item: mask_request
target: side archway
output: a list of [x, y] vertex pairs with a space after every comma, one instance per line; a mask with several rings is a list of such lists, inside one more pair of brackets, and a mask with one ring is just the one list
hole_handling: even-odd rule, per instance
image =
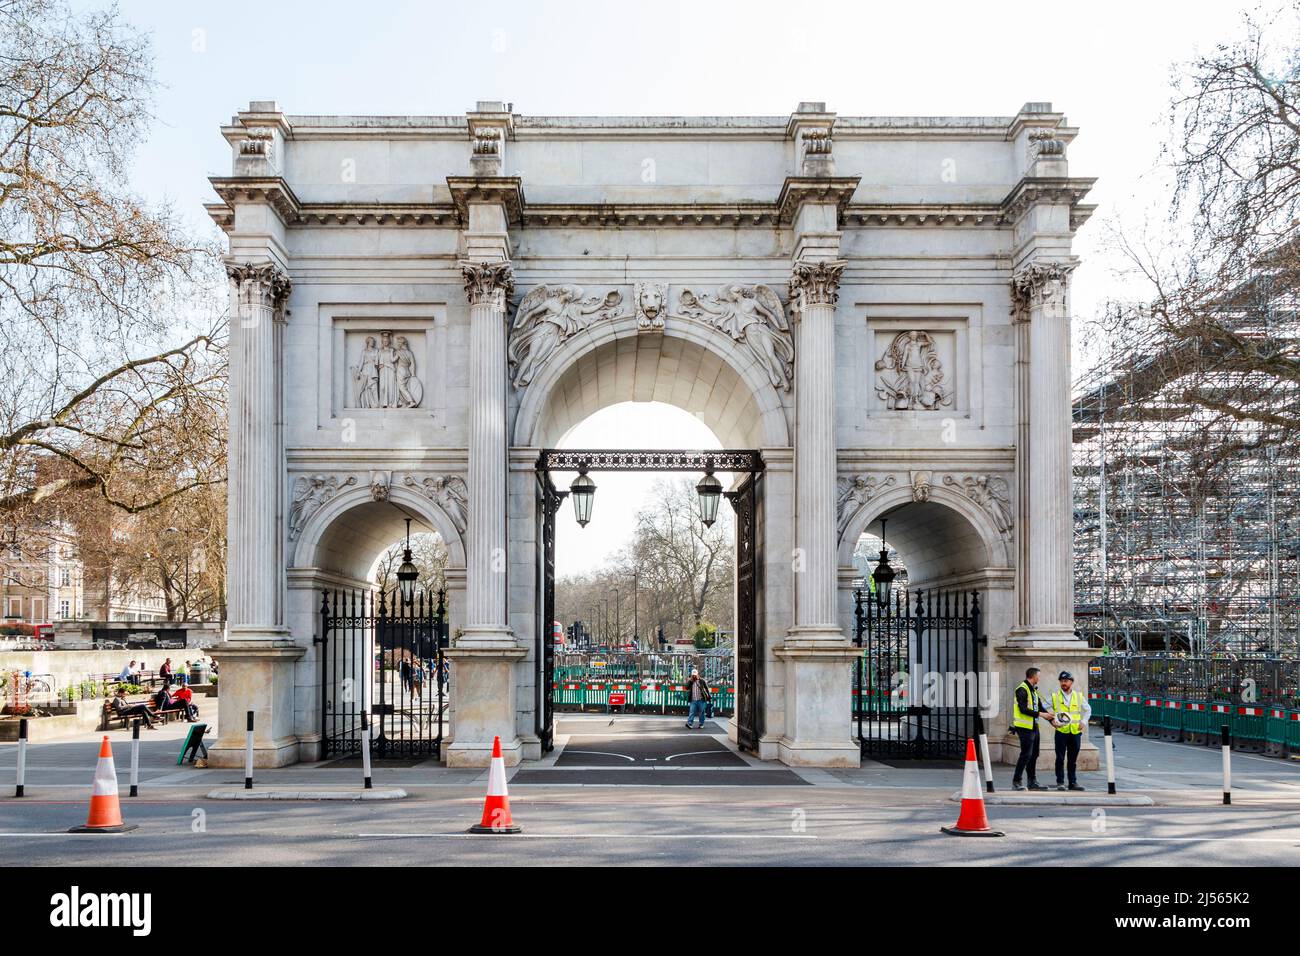
[[448, 548], [448, 568], [464, 569], [466, 556], [463, 536], [444, 510], [424, 496], [405, 486], [395, 484], [389, 489], [389, 501], [374, 501], [368, 486], [351, 488], [337, 495], [315, 512], [307, 522], [294, 547], [291, 569], [313, 568], [356, 581], [365, 580], [376, 557], [405, 535], [405, 518], [413, 517], [413, 530], [438, 533]]
[[969, 499], [942, 485], [932, 485], [927, 501], [915, 501], [909, 484], [891, 486], [865, 503], [847, 523], [839, 544], [839, 566], [852, 566], [854, 552], [860, 537], [884, 515], [888, 521], [887, 538], [889, 545], [903, 555], [907, 565], [910, 582], [923, 584], [996, 568], [1003, 569], [1010, 567], [1011, 544], [1007, 537], [998, 531], [990, 515]]

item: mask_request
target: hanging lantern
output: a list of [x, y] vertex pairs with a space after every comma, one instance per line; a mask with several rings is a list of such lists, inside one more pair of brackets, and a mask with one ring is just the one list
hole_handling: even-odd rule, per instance
[[406, 546], [404, 551], [403, 560], [396, 574], [399, 584], [402, 603], [407, 606], [413, 604], [415, 584], [418, 579], [418, 570], [413, 563], [409, 539], [410, 519], [406, 518]]
[[585, 527], [591, 519], [591, 515], [594, 495], [596, 488], [594, 481], [587, 474], [587, 464], [584, 460], [579, 466], [579, 473], [570, 486], [570, 492], [573, 499], [576, 520], [580, 527]]
[[711, 527], [717, 516], [722, 490], [721, 482], [713, 475], [713, 462], [710, 458], [706, 463], [706, 471], [705, 475], [696, 486], [699, 503], [701, 519], [705, 527]]
[[882, 545], [879, 561], [873, 575], [878, 606], [884, 608], [888, 606], [893, 581], [896, 575], [888, 561], [885, 539], [885, 520], [882, 519], [881, 539]]

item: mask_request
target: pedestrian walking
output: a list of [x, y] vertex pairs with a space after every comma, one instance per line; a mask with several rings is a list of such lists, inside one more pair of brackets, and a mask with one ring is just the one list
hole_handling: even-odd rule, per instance
[[1079, 691], [1073, 689], [1073, 675], [1067, 671], [1062, 671], [1058, 676], [1059, 689], [1052, 694], [1051, 702], [1053, 713], [1058, 716], [1068, 714], [1069, 722], [1056, 721], [1054, 734], [1056, 787], [1057, 791], [1066, 790], [1066, 769], [1068, 765], [1068, 789], [1072, 791], [1082, 791], [1086, 789], [1077, 782], [1077, 764], [1083, 728], [1091, 718], [1091, 708], [1084, 695]]
[[693, 721], [697, 716], [699, 721], [698, 727], [702, 729], [705, 723], [706, 705], [712, 700], [707, 685], [700, 677], [698, 669], [693, 668], [687, 685], [687, 692], [689, 707], [686, 727], [691, 730]]
[[[1040, 715], [1051, 714], [1051, 709], [1038, 693], [1040, 668], [1029, 667], [1025, 679], [1016, 687], [1013, 697], [1013, 725], [1019, 739], [1020, 753], [1013, 776], [1013, 790], [1048, 790], [1036, 781], [1036, 764], [1040, 750], [1040, 735], [1037, 721]], [[1027, 775], [1028, 787], [1022, 782]]]

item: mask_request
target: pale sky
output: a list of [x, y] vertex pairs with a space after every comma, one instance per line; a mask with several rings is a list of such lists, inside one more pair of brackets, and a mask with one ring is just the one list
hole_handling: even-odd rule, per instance
[[[522, 114], [784, 115], [802, 100], [822, 100], [841, 115], [1013, 115], [1025, 101], [1051, 101], [1081, 133], [1068, 152], [1072, 175], [1099, 177], [1089, 201], [1101, 207], [1075, 241], [1084, 263], [1073, 278], [1075, 316], [1087, 315], [1119, 282], [1113, 270], [1121, 263], [1104, 241], [1107, 221], [1140, 219], [1153, 198], [1173, 64], [1240, 32], [1241, 2], [948, 3], [846, 2], [611, 2], [381, 3], [122, 0], [122, 14], [152, 35], [159, 79], [158, 124], [138, 155], [134, 187], [149, 198], [169, 197], [191, 221], [209, 228], [201, 203], [214, 199], [206, 177], [230, 173], [230, 153], [217, 128], [252, 100], [275, 100], [290, 114], [463, 114], [479, 100], [505, 100]], [[641, 446], [660, 433], [666, 446], [716, 445], [702, 423], [641, 408], [634, 420], [621, 409], [595, 416], [568, 444], [617, 446], [635, 433]], [[626, 530], [649, 478], [602, 477], [593, 521], [578, 552], [603, 554]], [[559, 539], [561, 568], [577, 529], [568, 515]], [[619, 508], [610, 505], [617, 488], [630, 495]], [[682, 429], [692, 424], [700, 430], [690, 442]]]

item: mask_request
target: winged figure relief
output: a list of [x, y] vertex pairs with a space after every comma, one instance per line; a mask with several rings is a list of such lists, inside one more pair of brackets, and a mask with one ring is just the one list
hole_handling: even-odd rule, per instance
[[697, 295], [688, 289], [682, 291], [679, 300], [679, 311], [683, 315], [709, 323], [749, 348], [762, 365], [774, 387], [789, 391], [792, 383], [794, 352], [791, 330], [783, 305], [774, 291], [765, 285], [749, 286], [729, 284], [721, 286], [715, 293]]
[[588, 327], [594, 320], [612, 318], [618, 314], [623, 301], [622, 293], [616, 290], [585, 297], [583, 288], [575, 285], [541, 286], [531, 289], [520, 302], [511, 325], [508, 353], [514, 387], [526, 386], [559, 345], [572, 335]]

